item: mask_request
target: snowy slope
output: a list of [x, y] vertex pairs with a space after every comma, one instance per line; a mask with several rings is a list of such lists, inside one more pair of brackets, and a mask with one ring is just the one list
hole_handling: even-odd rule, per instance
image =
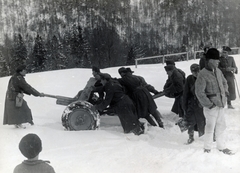
[[[109, 116], [101, 116], [101, 122], [100, 129], [95, 131], [64, 131], [61, 122], [61, 116], [65, 106], [56, 105], [56, 99], [46, 97], [42, 98], [24, 95], [32, 111], [35, 124], [34, 126], [27, 125], [27, 129], [16, 129], [12, 126], [4, 126], [0, 123], [0, 173], [9, 173], [13, 171], [14, 167], [25, 159], [18, 149], [18, 144], [21, 138], [28, 133], [36, 133], [41, 137], [43, 144], [43, 150], [40, 154], [40, 159], [49, 160], [57, 173], [130, 173], [134, 172], [143, 173], [205, 173], [209, 172], [224, 173], [239, 173], [240, 167], [240, 153], [238, 152], [232, 156], [228, 156], [218, 152], [214, 143], [212, 152], [209, 154], [203, 154], [203, 138], [198, 138], [195, 132], [195, 142], [190, 145], [184, 145], [188, 137], [187, 132], [181, 133], [175, 123], [178, 118], [175, 114], [170, 111], [174, 100], [164, 97], [156, 99], [158, 109], [162, 114], [164, 118], [165, 130], [155, 127], [149, 127], [147, 133], [140, 136], [136, 136], [132, 134], [123, 134], [118, 118]], [[27, 74], [26, 79], [32, 86], [41, 92], [49, 94], [73, 97], [80, 90], [84, 87], [91, 74], [91, 69], [70, 69], [66, 70], [53, 71], [31, 74]], [[238, 151], [240, 146], [240, 101], [238, 97], [233, 103], [235, 110], [226, 110], [227, 127], [227, 143], [228, 148]], [[157, 90], [161, 91], [167, 78], [163, 64], [155, 64], [153, 65], [141, 65], [137, 68], [131, 67], [135, 74], [143, 76], [147, 82], [155, 86]], [[6, 89], [9, 77], [0, 78], [0, 119], [3, 119], [4, 102]], [[197, 59], [184, 62], [177, 62], [176, 66], [181, 69], [190, 74], [189, 66], [193, 63], [198, 63]], [[118, 67], [104, 69], [101, 71], [109, 73], [114, 77], [119, 77], [118, 72]], [[235, 55], [235, 61], [240, 69], [240, 55]], [[239, 74], [235, 76], [240, 85], [240, 76]]]

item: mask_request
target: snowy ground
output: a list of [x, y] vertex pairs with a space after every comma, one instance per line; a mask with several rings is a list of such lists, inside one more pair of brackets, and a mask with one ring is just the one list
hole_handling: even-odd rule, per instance
[[[32, 111], [35, 124], [34, 126], [27, 125], [27, 129], [16, 129], [12, 126], [4, 126], [0, 123], [0, 173], [7, 173], [13, 172], [14, 167], [25, 159], [18, 149], [18, 144], [21, 138], [28, 133], [35, 133], [39, 135], [43, 143], [43, 150], [40, 154], [40, 159], [49, 160], [57, 173], [130, 173], [134, 172], [143, 173], [206, 173], [210, 172], [223, 173], [239, 173], [240, 167], [240, 152], [238, 152], [240, 145], [240, 101], [238, 97], [233, 103], [235, 110], [226, 110], [227, 130], [227, 147], [237, 152], [234, 156], [225, 155], [216, 150], [216, 144], [213, 144], [213, 150], [210, 154], [203, 153], [203, 137], [199, 138], [195, 132], [195, 142], [190, 145], [184, 145], [188, 137], [187, 132], [181, 133], [179, 129], [175, 124], [178, 117], [170, 111], [174, 99], [163, 97], [156, 99], [158, 109], [162, 114], [164, 118], [165, 130], [157, 127], [149, 127], [147, 133], [140, 136], [136, 136], [132, 134], [123, 134], [122, 128], [117, 117], [105, 116], [101, 117], [101, 124], [99, 130], [91, 131], [64, 131], [61, 122], [61, 116], [65, 106], [56, 105], [56, 99], [45, 97], [41, 98], [30, 96], [24, 97]], [[72, 69], [30, 74], [26, 74], [26, 81], [39, 91], [49, 94], [73, 97], [80, 90], [84, 87], [91, 74], [91, 69]], [[145, 77], [146, 81], [154, 86], [160, 91], [162, 89], [167, 77], [163, 64], [157, 64], [153, 65], [141, 65], [137, 68], [131, 67], [135, 74]], [[9, 77], [0, 78], [0, 119], [3, 119], [4, 102], [6, 89]], [[198, 63], [198, 60], [192, 60], [185, 62], [177, 62], [176, 67], [183, 69], [189, 76], [190, 72], [189, 67], [192, 63]], [[118, 72], [118, 67], [104, 69], [101, 71], [109, 73], [114, 77], [119, 77]], [[240, 55], [235, 55], [235, 61], [240, 69]], [[239, 74], [235, 76], [240, 85], [240, 76]]]

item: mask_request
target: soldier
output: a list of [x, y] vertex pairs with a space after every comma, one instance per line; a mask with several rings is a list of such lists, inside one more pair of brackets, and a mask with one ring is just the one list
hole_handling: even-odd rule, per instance
[[172, 60], [167, 60], [165, 61], [166, 65], [167, 66], [171, 65], [175, 68], [176, 68], [179, 73], [183, 76], [184, 80], [185, 83], [185, 77], [186, 75], [184, 71], [176, 67], [176, 65], [174, 61]]
[[[94, 104], [101, 101], [103, 99], [104, 95], [105, 94], [101, 91], [102, 87], [101, 80], [99, 75], [100, 73], [100, 69], [98, 67], [94, 66], [92, 68], [92, 73], [93, 77], [90, 78], [87, 83], [83, 90], [79, 91], [77, 95], [74, 98], [78, 100], [85, 101], [87, 101], [93, 104]], [[98, 94], [98, 98], [95, 98], [94, 92], [97, 92]], [[97, 89], [99, 90], [96, 90]]]
[[235, 85], [234, 78], [234, 73], [236, 74], [238, 73], [238, 69], [235, 62], [233, 57], [231, 56], [229, 56], [229, 52], [231, 52], [231, 48], [227, 46], [223, 46], [222, 52], [222, 56], [220, 58], [219, 68], [222, 72], [227, 81], [228, 85], [228, 89], [229, 95], [227, 98], [227, 102], [229, 110], [230, 109], [234, 109], [234, 108], [231, 103], [231, 101], [236, 99]]
[[212, 45], [210, 42], [209, 44], [205, 45], [203, 49], [204, 52], [203, 52], [202, 56], [199, 61], [200, 69], [201, 71], [206, 65], [206, 54], [208, 50], [209, 49], [213, 46]]
[[184, 86], [185, 79], [183, 75], [175, 66], [171, 65], [168, 65], [164, 67], [167, 73], [168, 77], [168, 78], [163, 88], [163, 91], [165, 96], [170, 98], [174, 98], [175, 100], [173, 105], [171, 111], [175, 113], [180, 117], [182, 118], [184, 117], [184, 113], [182, 103], [182, 98]]
[[144, 133], [144, 129], [143, 124], [140, 123], [137, 116], [135, 107], [131, 99], [124, 93], [124, 89], [118, 82], [118, 81], [112, 79], [110, 75], [106, 73], [103, 73], [99, 74], [101, 78], [101, 82], [103, 85], [103, 91], [104, 91], [106, 95], [104, 99], [99, 103], [93, 106], [92, 109], [102, 111], [109, 106], [118, 116], [119, 118], [124, 131], [124, 133], [128, 133], [132, 132], [136, 135], [140, 135]]
[[[127, 70], [127, 69], [123, 67], [118, 70], [118, 71], [121, 76], [121, 78], [117, 80], [121, 83], [120, 84], [124, 86], [126, 90], [127, 95], [128, 94], [135, 104], [137, 110], [138, 118], [145, 118], [151, 125], [156, 126], [156, 124], [151, 117], [150, 114], [154, 117], [159, 126], [159, 127], [164, 128], [163, 123], [161, 119], [161, 115], [159, 111], [157, 110], [157, 106], [155, 102], [152, 97], [152, 96], [147, 88], [146, 81], [145, 83], [143, 82], [144, 78], [138, 76], [132, 75], [132, 73]], [[150, 87], [150, 85], [148, 85], [149, 89], [151, 88], [153, 91], [153, 87]], [[156, 94], [158, 92], [154, 89]]]
[[205, 122], [205, 118], [203, 112], [203, 108], [200, 104], [196, 96], [195, 91], [195, 82], [196, 80], [200, 69], [198, 64], [192, 64], [190, 67], [191, 72], [192, 74], [187, 77], [186, 82], [184, 87], [183, 98], [183, 107], [185, 111], [185, 121], [187, 122], [189, 139], [188, 138], [187, 144], [191, 144], [194, 140], [194, 132], [195, 128], [197, 129], [199, 136], [199, 137], [203, 135], [204, 135]]
[[29, 123], [32, 125], [34, 125], [31, 111], [27, 104], [27, 103], [23, 98], [23, 93], [30, 95], [38, 96], [43, 97], [45, 93], [40, 93], [26, 82], [24, 77], [27, 73], [25, 64], [17, 67], [16, 72], [10, 79], [9, 82], [6, 95], [5, 104], [4, 115], [3, 124], [13, 125], [17, 128], [27, 128], [21, 124], [24, 123]]

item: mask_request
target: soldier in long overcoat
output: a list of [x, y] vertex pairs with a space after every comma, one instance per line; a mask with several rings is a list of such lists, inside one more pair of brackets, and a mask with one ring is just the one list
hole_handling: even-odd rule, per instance
[[203, 108], [199, 102], [196, 96], [195, 91], [195, 82], [197, 78], [200, 68], [198, 64], [192, 64], [190, 67], [191, 72], [192, 74], [187, 77], [184, 88], [183, 97], [183, 108], [185, 112], [185, 121], [187, 122], [189, 139], [188, 139], [187, 143], [189, 144], [193, 142], [194, 140], [194, 135], [195, 125], [196, 127], [200, 138], [204, 133], [205, 123], [205, 118], [203, 112]]
[[26, 74], [26, 67], [25, 65], [21, 65], [16, 69], [16, 73], [10, 78], [9, 83], [7, 89], [5, 101], [4, 117], [3, 122], [4, 125], [8, 124], [9, 125], [15, 125], [15, 127], [20, 128], [26, 128], [21, 124], [24, 123], [29, 123], [32, 125], [34, 125], [31, 111], [27, 104], [27, 102], [23, 99], [22, 105], [19, 107], [16, 106], [16, 97], [23, 94], [24, 93], [28, 95], [40, 96], [44, 96], [44, 94], [39, 92], [31, 86], [26, 82], [24, 77]]
[[142, 82], [138, 76], [135, 76], [127, 70], [123, 68], [119, 68], [119, 73], [121, 76], [120, 80], [119, 78], [118, 80], [122, 86], [124, 86], [129, 96], [133, 101], [135, 104], [137, 110], [138, 118], [145, 118], [151, 125], [156, 126], [155, 122], [153, 120], [150, 115], [151, 114], [154, 118], [158, 124], [159, 127], [164, 128], [163, 122], [162, 122], [160, 113], [157, 109], [157, 106], [146, 86], [144, 86]]
[[228, 85], [229, 96], [228, 96], [227, 100], [228, 108], [233, 109], [235, 109], [234, 108], [231, 103], [231, 101], [236, 99], [235, 85], [234, 78], [234, 73], [237, 74], [238, 70], [238, 69], [235, 62], [233, 57], [228, 55], [231, 50], [232, 49], [227, 46], [223, 46], [222, 55], [220, 58], [219, 68], [222, 72], [227, 81]]
[[144, 130], [142, 125], [139, 121], [137, 116], [135, 107], [131, 99], [125, 94], [124, 89], [117, 80], [113, 80], [109, 74], [105, 73], [100, 73], [101, 81], [104, 87], [103, 86], [103, 90], [105, 93], [105, 98], [99, 103], [93, 106], [92, 109], [102, 111], [108, 107], [109, 106], [118, 116], [124, 131], [124, 133], [129, 133], [131, 132], [135, 134], [135, 135], [139, 135], [144, 133]]
[[184, 113], [182, 103], [182, 98], [184, 86], [185, 79], [181, 73], [173, 66], [172, 65], [168, 65], [164, 67], [168, 75], [168, 78], [163, 88], [163, 91], [166, 97], [173, 98], [175, 98], [174, 104], [173, 105], [171, 111], [179, 115], [179, 117], [183, 117], [184, 115]]

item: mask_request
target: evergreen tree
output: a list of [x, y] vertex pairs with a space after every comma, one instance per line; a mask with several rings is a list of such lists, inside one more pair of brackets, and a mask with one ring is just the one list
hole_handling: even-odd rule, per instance
[[0, 77], [8, 76], [10, 74], [9, 69], [9, 68], [6, 61], [3, 56], [1, 50], [0, 53]]
[[10, 70], [11, 74], [13, 74], [18, 66], [21, 65], [26, 64], [26, 60], [28, 59], [27, 54], [27, 49], [22, 37], [21, 34], [15, 34], [14, 37], [12, 49], [12, 56], [10, 60]]
[[68, 62], [67, 59], [68, 59], [62, 52], [61, 54], [62, 46], [57, 37], [54, 35], [51, 41], [48, 42], [46, 48], [47, 46], [46, 57], [49, 60], [45, 62], [46, 66], [46, 70], [54, 70], [66, 68]]
[[44, 44], [42, 39], [39, 35], [39, 33], [35, 39], [35, 43], [33, 49], [32, 57], [32, 61], [33, 71], [41, 71], [45, 69], [45, 61], [47, 60], [45, 55], [46, 53], [46, 49], [44, 48]]

